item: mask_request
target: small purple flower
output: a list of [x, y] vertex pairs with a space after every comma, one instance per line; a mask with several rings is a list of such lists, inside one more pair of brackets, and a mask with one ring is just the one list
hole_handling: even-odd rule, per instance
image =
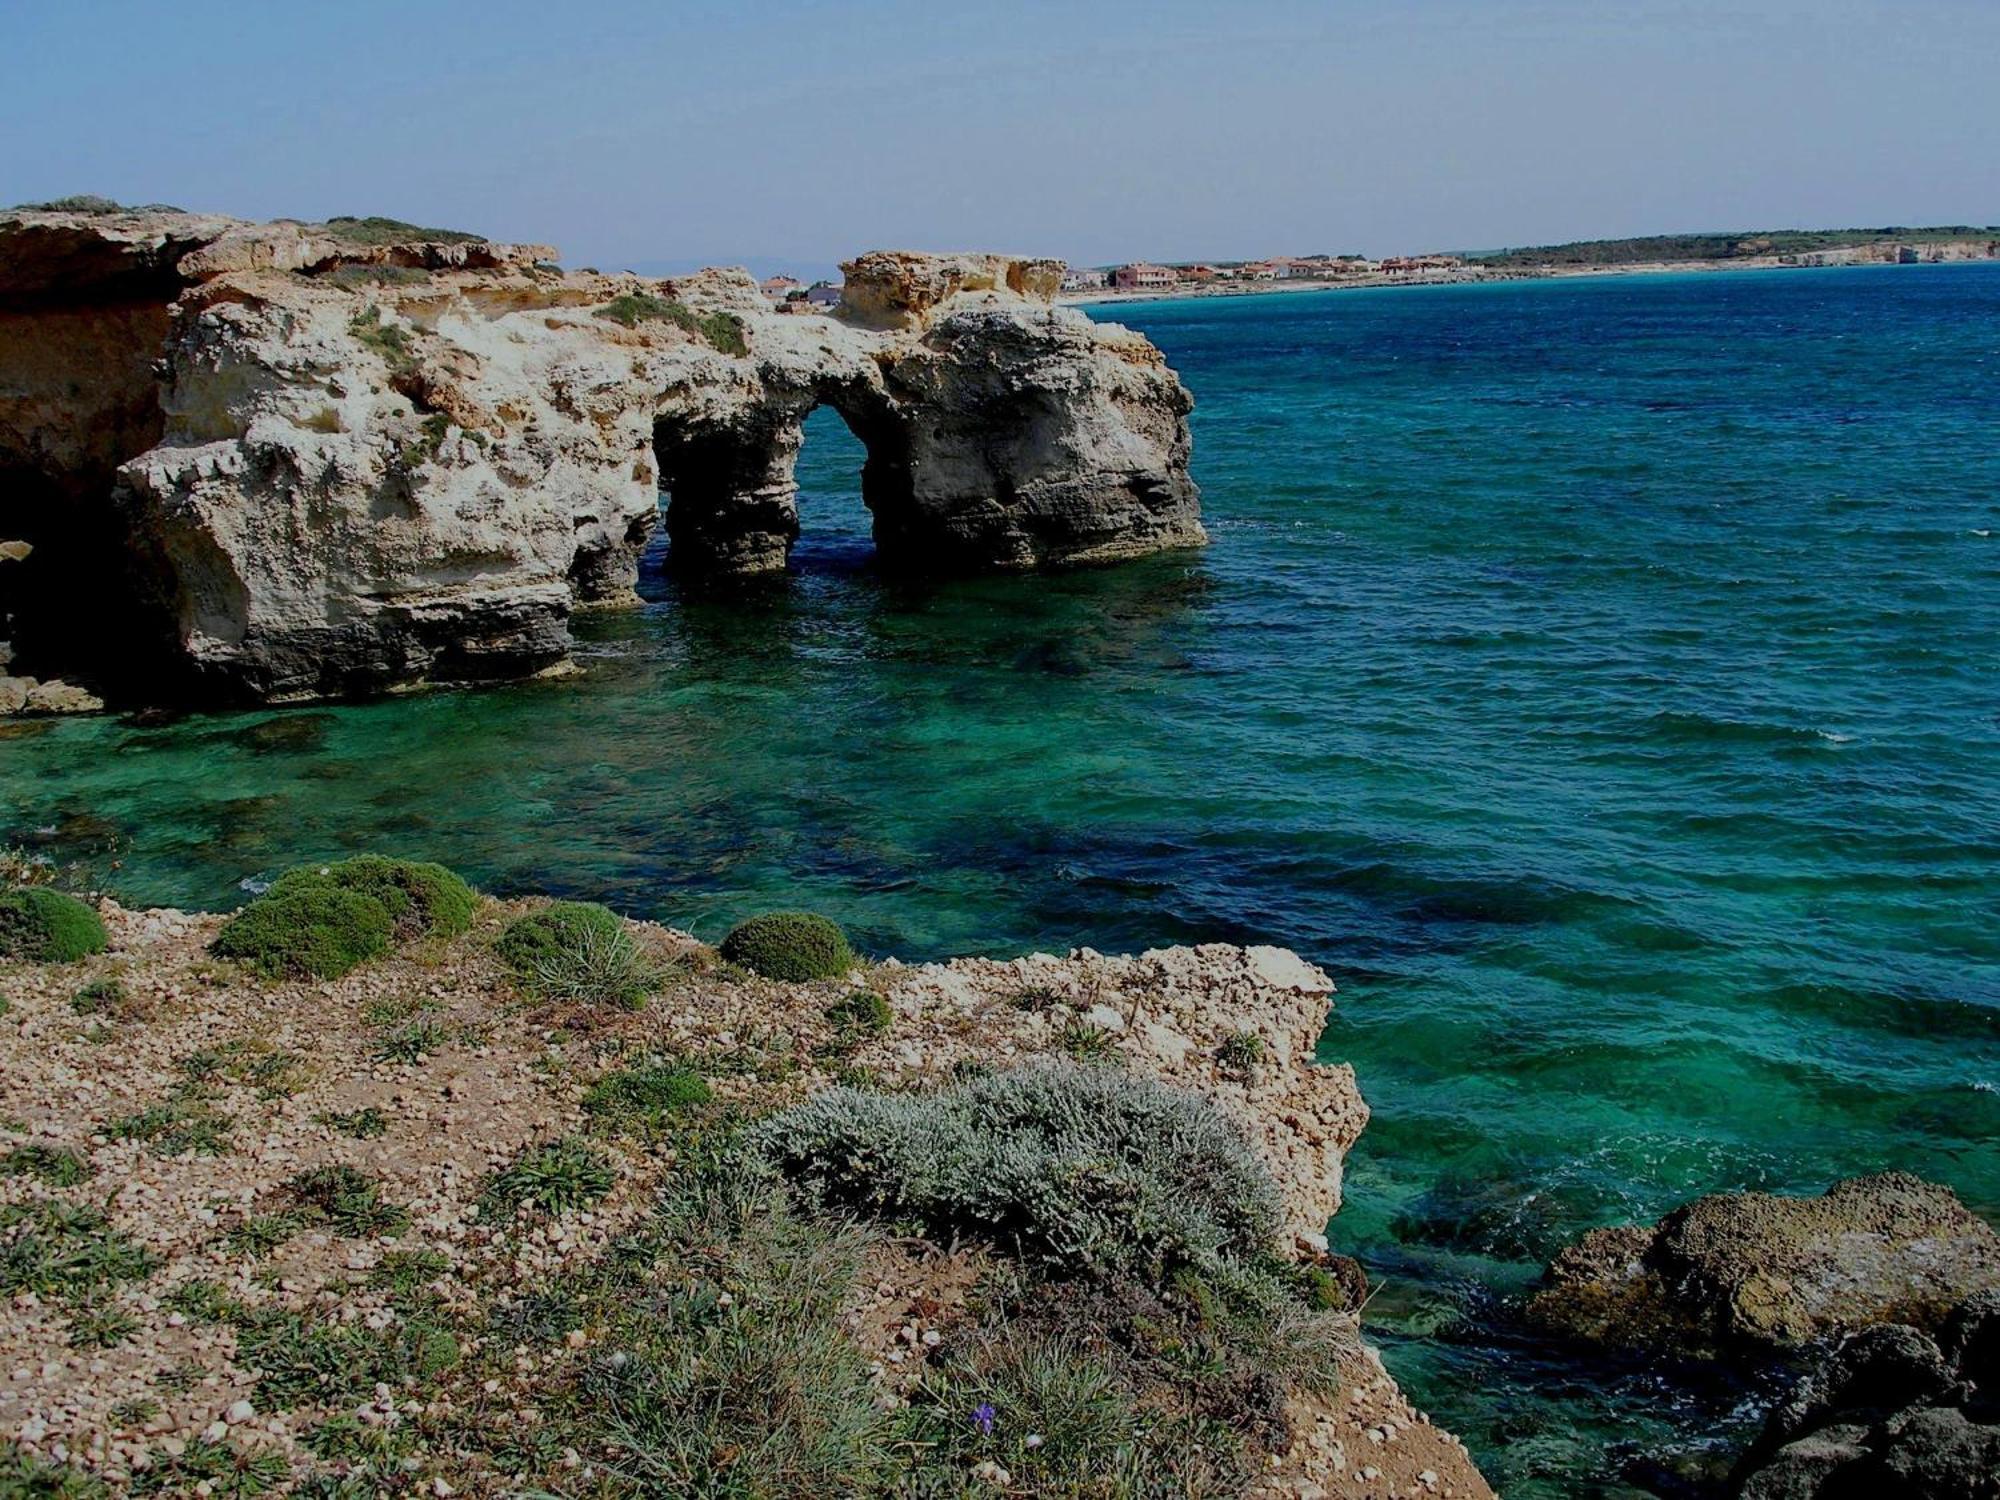
[[972, 1411], [971, 1420], [983, 1435], [991, 1435], [994, 1429], [997, 1412], [991, 1403], [982, 1403]]

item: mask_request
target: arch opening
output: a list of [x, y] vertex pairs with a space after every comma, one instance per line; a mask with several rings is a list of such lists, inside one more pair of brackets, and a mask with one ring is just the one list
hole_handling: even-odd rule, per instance
[[[809, 432], [820, 435], [803, 474], [808, 491], [828, 491], [831, 547], [849, 561], [864, 555], [859, 536], [868, 535], [866, 555], [873, 556], [886, 536], [907, 534], [911, 499], [905, 446], [898, 425], [880, 399], [842, 387], [807, 392], [719, 420], [670, 412], [655, 419], [654, 446], [664, 507], [668, 569], [686, 575], [742, 576], [785, 572], [800, 534], [801, 457]], [[860, 508], [842, 511], [842, 500], [857, 497]], [[849, 477], [859, 468], [858, 487]]]

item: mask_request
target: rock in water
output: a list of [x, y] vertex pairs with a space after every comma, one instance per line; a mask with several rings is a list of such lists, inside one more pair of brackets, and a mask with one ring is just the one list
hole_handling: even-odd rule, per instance
[[1823, 1359], [1772, 1417], [1734, 1475], [1734, 1494], [1749, 1500], [2000, 1500], [2000, 1293], [1986, 1293], [1965, 1302], [1948, 1317], [1937, 1338], [1903, 1324], [1879, 1326], [1850, 1337]]
[[1595, 1231], [1557, 1255], [1528, 1311], [1539, 1324], [1580, 1341], [1706, 1357], [1735, 1352], [1778, 1352], [1889, 1321], [1935, 1330], [1957, 1302], [2000, 1284], [2000, 1236], [1947, 1189], [1902, 1172], [1846, 1179], [1819, 1197], [1788, 1197], [1757, 1193], [1713, 1195], [1693, 1201], [1648, 1228], [1628, 1226]]
[[847, 302], [830, 316], [776, 310], [744, 272], [710, 271], [671, 282], [555, 270], [552, 251], [397, 225], [257, 223], [168, 212], [0, 214], [0, 535], [28, 542], [16, 640], [27, 672], [78, 669], [168, 695], [287, 701], [375, 690], [407, 682], [521, 676], [563, 661], [576, 608], [628, 602], [664, 488], [676, 566], [717, 575], [781, 570], [798, 529], [794, 467], [805, 417], [820, 404], [837, 408], [868, 450], [862, 486], [885, 561], [926, 570], [1017, 568], [1112, 559], [1205, 541], [1189, 471], [1188, 393], [1145, 338], [1050, 303], [1061, 263], [1000, 256], [866, 255], [847, 265]]

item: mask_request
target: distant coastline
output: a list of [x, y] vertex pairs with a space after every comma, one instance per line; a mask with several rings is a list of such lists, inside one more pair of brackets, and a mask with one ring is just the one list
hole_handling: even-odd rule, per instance
[[1489, 252], [1392, 257], [1376, 262], [1357, 255], [1284, 257], [1254, 262], [1154, 264], [1139, 261], [1122, 266], [1071, 269], [1065, 276], [1057, 300], [1072, 305], [1420, 285], [1442, 285], [1614, 275], [1681, 273], [1735, 269], [1814, 269], [1862, 265], [1927, 264], [2000, 259], [2000, 226], [1955, 225], [1924, 228], [1776, 231], [1738, 235], [1665, 235], [1633, 240], [1600, 240]]
[[[1227, 297], [1256, 296], [1422, 286], [1490, 284], [1537, 280], [1620, 278], [1630, 276], [1735, 271], [1796, 271], [1895, 266], [1900, 262], [1872, 259], [1802, 261], [1768, 257], [1649, 262], [1606, 265], [1492, 269], [1470, 265], [1454, 270], [1413, 275], [1344, 277], [1337, 279], [1299, 279], [1272, 281], [1192, 283], [1172, 287], [1123, 290], [1110, 287], [1059, 293], [1055, 299], [1061, 305], [1083, 307]], [[1966, 254], [1913, 262], [1926, 265], [1978, 263], [2000, 260], [2000, 254]]]

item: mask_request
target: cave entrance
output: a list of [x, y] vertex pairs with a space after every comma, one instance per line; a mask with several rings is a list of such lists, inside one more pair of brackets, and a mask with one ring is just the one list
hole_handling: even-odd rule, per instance
[[849, 570], [871, 560], [884, 531], [885, 504], [892, 532], [904, 529], [909, 487], [896, 426], [844, 391], [810, 394], [719, 417], [664, 415], [656, 420], [654, 445], [665, 504], [666, 565], [683, 576], [764, 574], [786, 571], [801, 537], [800, 502], [803, 495], [809, 532], [796, 554], [800, 563], [813, 570]]

